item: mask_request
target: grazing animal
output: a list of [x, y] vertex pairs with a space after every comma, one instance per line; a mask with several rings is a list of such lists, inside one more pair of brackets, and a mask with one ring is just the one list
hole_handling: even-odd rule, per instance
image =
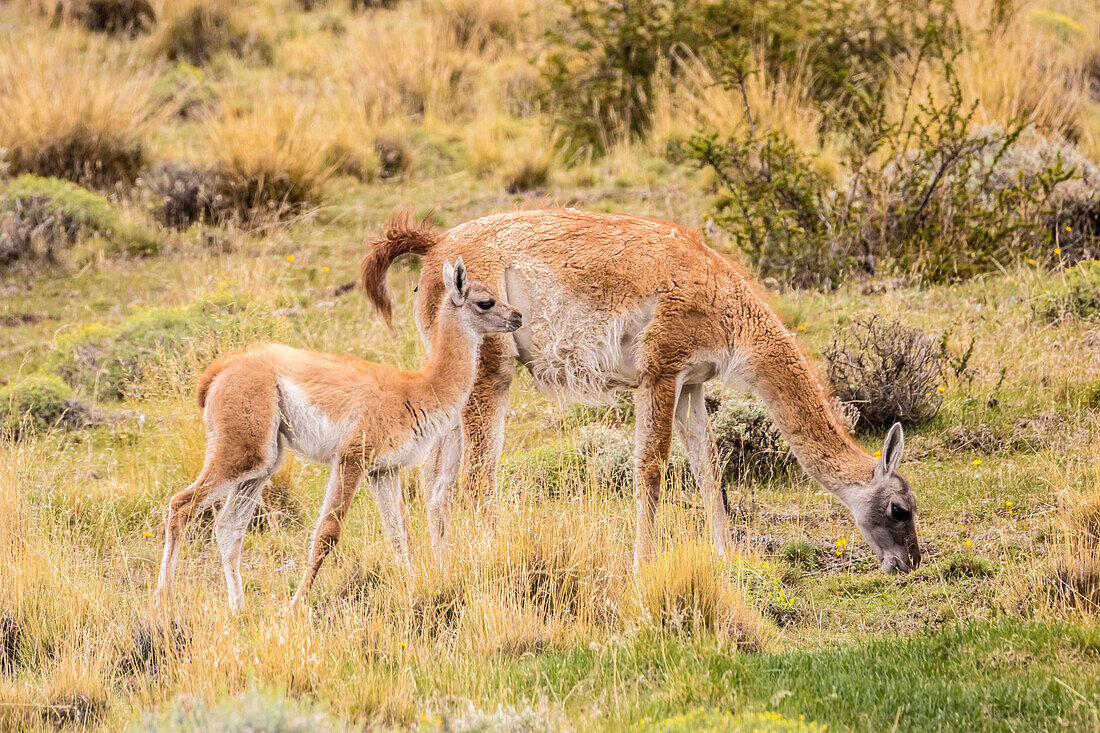
[[387, 537], [399, 558], [409, 560], [407, 517], [403, 505], [398, 469], [419, 463], [428, 449], [457, 422], [474, 384], [479, 348], [485, 335], [514, 331], [522, 324], [522, 315], [482, 282], [468, 280], [461, 257], [454, 264], [444, 263], [440, 275], [444, 296], [437, 301], [428, 361], [420, 371], [407, 371], [350, 357], [306, 351], [279, 344], [261, 344], [214, 362], [200, 378], [196, 396], [204, 415], [207, 438], [204, 466], [193, 484], [170, 499], [166, 523], [166, 540], [157, 589], [158, 604], [169, 594], [176, 566], [181, 534], [193, 515], [221, 499], [226, 500], [213, 528], [223, 563], [231, 609], [243, 608], [244, 597], [239, 568], [242, 540], [263, 488], [280, 463], [286, 449], [332, 467], [304, 576], [292, 601], [292, 607], [305, 598], [323, 560], [339, 539], [341, 526], [361, 479], [366, 476], [375, 494]]
[[565, 398], [591, 402], [607, 401], [624, 388], [635, 388], [636, 440], [634, 475], [637, 521], [634, 565], [636, 572], [652, 552], [655, 513], [674, 429], [687, 449], [694, 478], [703, 496], [715, 550], [725, 555], [731, 541], [715, 445], [704, 403], [704, 383], [713, 378], [745, 384], [762, 399], [804, 469], [848, 507], [885, 573], [910, 570], [920, 562], [914, 494], [897, 470], [905, 443], [900, 425], [891, 428], [878, 461], [853, 441], [788, 330], [733, 263], [709, 248], [695, 234], [670, 223], [643, 218], [560, 209], [511, 212], [475, 219], [439, 234], [396, 217], [364, 258], [360, 271], [367, 295], [387, 321], [392, 313], [384, 276], [393, 259], [410, 252], [423, 257], [415, 314], [423, 339], [430, 340], [441, 326], [436, 306], [445, 295], [443, 261], [461, 255], [472, 274], [496, 287], [525, 314], [525, 325], [514, 333], [487, 336], [481, 350], [477, 378], [458, 427], [444, 434], [429, 456], [426, 475], [429, 525], [436, 551], [446, 552], [448, 494], [463, 455], [476, 488], [495, 499], [495, 470], [501, 454], [506, 396], [516, 359], [525, 365], [540, 388]]

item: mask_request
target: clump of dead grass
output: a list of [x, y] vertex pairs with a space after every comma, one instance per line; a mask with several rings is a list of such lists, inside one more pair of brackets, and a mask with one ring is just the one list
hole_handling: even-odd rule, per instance
[[214, 158], [213, 169], [217, 182], [217, 192], [226, 207], [247, 223], [294, 216], [324, 202], [335, 169], [328, 160], [331, 142], [320, 127], [322, 123], [311, 109], [285, 99], [209, 122], [207, 128], [209, 148]]
[[12, 172], [62, 178], [100, 189], [131, 185], [148, 159], [146, 138], [154, 126], [159, 112], [149, 100], [150, 75], [128, 51], [93, 40], [78, 38], [75, 32], [64, 31], [49, 35], [19, 35], [0, 42], [0, 94], [5, 112], [0, 117], [0, 143]]
[[655, 561], [641, 571], [638, 581], [638, 610], [642, 622], [673, 633], [687, 635], [710, 633], [738, 648], [748, 651], [759, 651], [767, 643], [767, 632], [761, 616], [745, 602], [743, 589], [711, 549], [695, 543], [686, 543], [658, 556]]

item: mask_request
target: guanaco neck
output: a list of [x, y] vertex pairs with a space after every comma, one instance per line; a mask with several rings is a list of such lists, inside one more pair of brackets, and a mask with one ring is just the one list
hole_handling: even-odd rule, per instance
[[413, 379], [412, 390], [413, 398], [420, 401], [424, 409], [449, 410], [462, 405], [469, 395], [475, 379], [479, 349], [483, 337], [463, 323], [459, 308], [452, 303], [449, 297], [445, 297], [441, 306], [429, 347], [428, 359]]
[[748, 352], [746, 378], [754, 392], [764, 401], [772, 418], [786, 439], [803, 469], [847, 505], [873, 477], [876, 460], [854, 441], [848, 429], [841, 422], [832, 404], [793, 337], [770, 309], [761, 302], [754, 322], [756, 326], [753, 337], [742, 349]]

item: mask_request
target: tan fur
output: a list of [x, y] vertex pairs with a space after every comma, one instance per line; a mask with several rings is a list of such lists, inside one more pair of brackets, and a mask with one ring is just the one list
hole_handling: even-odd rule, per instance
[[416, 464], [441, 433], [455, 424], [475, 382], [478, 352], [484, 335], [517, 328], [521, 321], [518, 313], [481, 283], [467, 281], [459, 260], [461, 293], [454, 284], [438, 305], [439, 326], [432, 336], [429, 359], [421, 370], [407, 371], [346, 356], [307, 351], [268, 342], [214, 362], [200, 378], [197, 392], [207, 428], [207, 453], [201, 473], [193, 485], [171, 498], [166, 525], [166, 541], [157, 598], [163, 598], [171, 586], [181, 533], [196, 511], [224, 498], [226, 504], [214, 525], [233, 608], [244, 605], [239, 573], [240, 543], [263, 486], [279, 464], [285, 448], [333, 467], [324, 505], [303, 579], [294, 600], [304, 598], [326, 554], [337, 544], [343, 522], [362, 477], [366, 475], [376, 493], [387, 536], [400, 558], [408, 561], [408, 528], [397, 475], [398, 469]]
[[[716, 376], [746, 383], [765, 403], [806, 471], [841, 498], [854, 512], [862, 530], [880, 521], [869, 516], [867, 497], [886, 491], [915, 511], [915, 500], [889, 476], [876, 479], [876, 460], [852, 440], [793, 337], [736, 265], [704, 245], [699, 236], [674, 224], [651, 219], [562, 209], [503, 213], [476, 219], [442, 233], [425, 249], [416, 307], [417, 322], [427, 339], [437, 327], [435, 309], [444, 292], [440, 274], [443, 261], [461, 255], [472, 275], [495, 285], [525, 311], [525, 327], [515, 334], [495, 337], [501, 347], [483, 351], [478, 379], [463, 415], [467, 462], [490, 494], [499, 453], [485, 452], [501, 442], [493, 430], [499, 420], [512, 359], [518, 356], [543, 388], [583, 400], [605, 398], [622, 388], [636, 387], [637, 426], [636, 487], [639, 520], [636, 559], [648, 556], [662, 468], [667, 463], [676, 407], [688, 387]], [[705, 465], [712, 451], [700, 446], [697, 479], [706, 492], [719, 492], [714, 467]], [[875, 546], [876, 552], [899, 555], [898, 567], [907, 567], [918, 554], [914, 528], [903, 548]], [[382, 244], [367, 255], [372, 276], [382, 281], [393, 246]], [[707, 496], [716, 544], [723, 551], [728, 540], [725, 515], [717, 513], [715, 495]], [[705, 413], [683, 413], [701, 425], [684, 425], [685, 434], [709, 441]], [[382, 288], [377, 282], [366, 284], [369, 290]]]

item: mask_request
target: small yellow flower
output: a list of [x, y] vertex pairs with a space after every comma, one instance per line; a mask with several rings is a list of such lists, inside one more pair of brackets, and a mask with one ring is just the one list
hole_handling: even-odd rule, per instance
[[942, 393], [946, 391], [946, 387], [943, 385], [939, 385], [937, 388], [938, 392]]
[[975, 466], [979, 466], [983, 463], [982, 459], [978, 458], [979, 459], [974, 459], [971, 464]]
[[839, 557], [840, 556], [842, 555], [842, 551], [840, 549], [836, 549], [835, 551], [834, 549], [834, 554]]
[[295, 257], [293, 254], [289, 254], [285, 257], [287, 261], [292, 263], [295, 259]]
[[1035, 260], [1030, 258], [1027, 261], [1029, 265], [1033, 265], [1035, 264]]
[[1053, 250], [1055, 254], [1060, 254], [1061, 251], [1060, 248], [1054, 248], [1054, 250]]
[[874, 455], [875, 458], [881, 458], [881, 450], [876, 450], [873, 455]]
[[1065, 227], [1065, 231], [1071, 231], [1071, 227], [1070, 225], [1066, 225]]
[[836, 540], [836, 547], [841, 548], [845, 546], [848, 542], [846, 537], [841, 537]]
[[148, 531], [147, 531], [143, 533], [145, 537], [152, 537], [152, 533]]
[[330, 270], [330, 268], [326, 266], [324, 266], [321, 268], [321, 272], [324, 273], [328, 273]]
[[966, 539], [965, 542], [965, 546], [968, 548], [972, 547], [972, 542], [970, 539]]
[[800, 331], [805, 331], [806, 329], [807, 328], [803, 325], [799, 325], [798, 327]]
[[399, 643], [402, 649], [403, 649], [407, 647], [407, 642], [403, 641]]

